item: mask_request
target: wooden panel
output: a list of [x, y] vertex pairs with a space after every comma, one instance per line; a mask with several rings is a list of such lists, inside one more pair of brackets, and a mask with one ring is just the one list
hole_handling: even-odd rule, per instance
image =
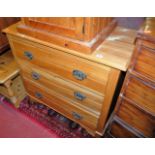
[[84, 18], [82, 17], [50, 17], [51, 18], [47, 17], [28, 17], [26, 18], [21, 18], [24, 20], [25, 24], [36, 29], [47, 32], [58, 34], [62, 36], [66, 36], [71, 38], [80, 39], [78, 40], [83, 40], [83, 34], [84, 36], [82, 29], [83, 31], [84, 22]]
[[[40, 102], [47, 105], [48, 106], [53, 109], [65, 116], [69, 118], [82, 125], [82, 126], [86, 126], [88, 128], [95, 130], [97, 126], [98, 116], [94, 115], [94, 114], [79, 107], [72, 103], [72, 101], [67, 99], [68, 98], [63, 98], [63, 97], [55, 93], [51, 90], [47, 88], [33, 82], [28, 81], [30, 80], [25, 79], [24, 81], [26, 89], [29, 95], [33, 97]], [[73, 116], [73, 112], [76, 113], [81, 116], [81, 119], [76, 118]], [[39, 98], [36, 97], [36, 92], [40, 93], [41, 95], [41, 97]]]
[[17, 97], [23, 94], [24, 92], [25, 94], [25, 89], [24, 89], [22, 81], [20, 76], [18, 74], [18, 76], [14, 78], [11, 80], [10, 80], [6, 83], [0, 85], [0, 93], [7, 97], [17, 96], [15, 97]]
[[[97, 64], [81, 58], [66, 53], [52, 48], [48, 48], [44, 46], [37, 44], [34, 43], [33, 46], [31, 42], [20, 42], [13, 40], [13, 50], [14, 54], [18, 57], [18, 59], [29, 61], [31, 63], [55, 73], [65, 78], [73, 81], [88, 87], [99, 92], [104, 93], [109, 74], [111, 68], [106, 66]], [[73, 75], [73, 70], [77, 70], [81, 71], [86, 74], [87, 77], [83, 80], [77, 80]], [[27, 59], [24, 54], [25, 51], [29, 51], [33, 56], [32, 60]]]
[[99, 135], [100, 132], [101, 136], [103, 134], [103, 130], [108, 117], [109, 111], [112, 101], [112, 100], [114, 96], [115, 91], [119, 80], [120, 74], [120, 70], [112, 69], [110, 73], [110, 74], [107, 85], [106, 90], [105, 96], [102, 108], [101, 115], [100, 115], [97, 131]]
[[[117, 34], [114, 38], [110, 36], [101, 44], [101, 46], [91, 54], [87, 55], [86, 54], [64, 48], [55, 44], [50, 43], [45, 39], [44, 41], [39, 39], [40, 38], [35, 38], [20, 34], [21, 33], [18, 33], [16, 28], [19, 23], [17, 24], [12, 26], [4, 30], [5, 33], [7, 33], [10, 40], [10, 44], [12, 44], [12, 40], [20, 38], [26, 38], [24, 39], [19, 39], [23, 42], [25, 42], [26, 39], [30, 41], [29, 43], [38, 42], [39, 44], [43, 44], [46, 46], [54, 48], [76, 56], [79, 57], [81, 57], [90, 61], [92, 61], [100, 64], [107, 65], [114, 68], [124, 71], [126, 71], [129, 65], [130, 60], [133, 52], [134, 46], [134, 45], [130, 43], [133, 41], [136, 35], [136, 31], [130, 30], [130, 29], [123, 31], [124, 30], [120, 31], [119, 29], [116, 29], [113, 31], [117, 33]], [[131, 31], [132, 35], [130, 36], [128, 35]], [[127, 41], [125, 42], [124, 43], [124, 38], [126, 38]], [[119, 31], [118, 33], [116, 32], [118, 31]], [[121, 34], [121, 38], [120, 36]]]
[[[116, 120], [122, 120], [126, 126], [130, 126], [131, 130], [137, 132], [139, 136], [137, 137], [155, 137], [155, 68], [155, 62], [154, 64], [155, 58], [155, 19], [149, 18], [143, 25], [141, 30], [138, 33], [136, 43], [136, 47], [130, 64], [129, 71], [128, 71], [120, 94], [113, 115], [108, 122], [106, 131], [108, 131]], [[121, 134], [124, 134], [125, 138], [128, 133], [125, 133], [122, 129], [115, 125], [113, 133], [108, 133], [115, 137], [115, 131], [118, 130], [119, 136], [117, 137], [121, 137]], [[132, 41], [131, 39], [125, 38], [121, 41]], [[117, 36], [113, 35], [114, 39]]]
[[[89, 38], [91, 37], [89, 34], [91, 30], [91, 29], [88, 31], [84, 31], [88, 28], [85, 27], [93, 27], [93, 25], [90, 26], [91, 23], [87, 23], [83, 24], [88, 26], [82, 26], [82, 34], [81, 31], [81, 26], [83, 22], [83, 18], [79, 18], [75, 20], [79, 20], [77, 23], [76, 35], [76, 39], [54, 33], [50, 33], [47, 31], [46, 30], [46, 25], [44, 29], [43, 30], [44, 25], [41, 30], [34, 27], [27, 26], [20, 22], [19, 23], [16, 28], [17, 28], [18, 32], [23, 35], [24, 34], [28, 36], [33, 37], [33, 39], [37, 39], [36, 38], [42, 41], [44, 41], [69, 49], [77, 51], [81, 53], [88, 54], [92, 53], [103, 41], [112, 31], [116, 26], [116, 20], [111, 21], [107, 27], [97, 35], [96, 36], [95, 38]], [[83, 37], [83, 34], [86, 41], [81, 40], [83, 39], [78, 39], [78, 37], [81, 38]], [[54, 28], [51, 29], [54, 30]], [[25, 23], [27, 23], [26, 21]], [[84, 27], [86, 28], [83, 28]]]
[[[31, 66], [27, 64], [28, 63], [22, 61], [20, 66], [22, 70], [22, 74], [24, 78], [25, 77], [46, 87], [54, 91], [59, 94], [63, 95], [63, 96], [68, 98], [80, 106], [85, 108], [95, 113], [101, 114], [100, 113], [104, 97], [100, 94], [98, 94], [90, 90], [89, 89], [72, 82], [66, 79], [63, 79], [59, 77], [55, 74], [50, 73], [46, 72], [42, 69], [39, 68], [35, 66]], [[80, 100], [76, 98], [74, 93], [76, 93], [77, 92], [81, 94], [86, 97], [82, 100]], [[36, 79], [32, 78], [32, 73], [34, 73], [38, 75], [40, 79]]]
[[24, 96], [25, 94], [25, 88], [24, 88], [22, 80], [20, 76], [19, 76], [12, 80], [13, 82], [11, 85], [11, 87], [14, 93], [14, 96], [18, 97], [17, 98], [21, 96]]
[[19, 21], [19, 18], [11, 17], [0, 17], [0, 53], [8, 49], [9, 47], [8, 41], [6, 35], [1, 32], [2, 30], [3, 29], [16, 22]]
[[155, 44], [154, 43], [143, 40], [140, 41], [143, 46], [150, 48], [153, 50], [155, 50]]
[[155, 18], [153, 17], [149, 18], [146, 18], [145, 21], [142, 26], [138, 33], [137, 38], [142, 39], [140, 40], [145, 40], [150, 42], [155, 43], [155, 19], [154, 21]]
[[109, 133], [116, 138], [137, 138], [137, 135], [136, 135], [129, 130], [131, 129], [128, 129], [128, 127], [119, 123], [116, 121], [114, 121], [111, 125]]
[[134, 128], [135, 128], [141, 132], [147, 137], [155, 137], [155, 117], [145, 113], [143, 110], [140, 110], [128, 102], [124, 100], [125, 101], [122, 101], [119, 111], [117, 114], [119, 117], [127, 123]]
[[7, 51], [6, 53], [0, 56], [0, 84], [2, 84], [9, 79], [14, 77], [15, 76], [19, 73], [19, 68], [15, 60], [14, 59], [12, 54], [11, 51]]
[[133, 70], [135, 70], [137, 72], [150, 79], [153, 81], [155, 81], [155, 60], [154, 62], [155, 58], [155, 51], [146, 47], [142, 46], [141, 46], [138, 52], [140, 52], [136, 55], [138, 56], [134, 58], [136, 59], [132, 61], [136, 61], [132, 63], [134, 63]]
[[124, 95], [128, 98], [133, 101], [141, 107], [148, 111], [149, 112], [155, 115], [155, 85], [152, 85], [143, 81], [138, 78], [134, 78], [133, 76], [129, 76], [129, 78], [127, 82], [128, 84], [124, 93]]
[[26, 94], [25, 89], [23, 85], [23, 83], [21, 78], [18, 74], [16, 77], [11, 77], [13, 78], [7, 81], [3, 84], [0, 84], [0, 94], [1, 94], [10, 99], [12, 103], [14, 103], [15, 106], [18, 107], [21, 101], [25, 98]]
[[[23, 21], [26, 27], [27, 26], [32, 27], [32, 28], [37, 30], [37, 29], [42, 31], [56, 33], [54, 34], [58, 34], [61, 36], [65, 36], [76, 39], [81, 40], [90, 41], [94, 38], [102, 31], [112, 22], [113, 18], [109, 17], [41, 17], [29, 17], [25, 18], [22, 18]], [[19, 26], [19, 32], [21, 27], [22, 29], [22, 26]]]

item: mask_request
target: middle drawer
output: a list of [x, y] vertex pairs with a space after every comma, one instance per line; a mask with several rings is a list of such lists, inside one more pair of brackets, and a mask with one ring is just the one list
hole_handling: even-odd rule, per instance
[[79, 84], [73, 83], [72, 82], [65, 79], [60, 78], [58, 75], [46, 72], [44, 70], [37, 67], [33, 65], [30, 66], [30, 65], [23, 61], [22, 65], [21, 66], [23, 77], [25, 77], [46, 87], [74, 101], [75, 103], [79, 104], [90, 111], [100, 114], [104, 98], [104, 96], [97, 92], [96, 92], [84, 87], [81, 87]]
[[105, 93], [106, 88], [108, 79], [109, 79], [109, 74], [111, 70], [111, 68], [107, 66], [99, 64], [77, 56], [52, 48], [36, 43], [33, 43], [27, 40], [18, 40], [15, 39], [11, 42], [13, 42], [13, 51], [16, 56], [17, 56], [17, 60], [22, 61], [24, 60], [30, 63], [45, 69], [63, 77], [70, 80], [85, 86], [102, 93]]

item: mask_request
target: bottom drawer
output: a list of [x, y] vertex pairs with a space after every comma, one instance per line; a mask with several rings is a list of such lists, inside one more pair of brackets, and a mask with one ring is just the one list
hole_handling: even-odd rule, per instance
[[94, 130], [96, 129], [98, 121], [98, 116], [78, 107], [73, 104], [72, 105], [72, 101], [64, 97], [63, 97], [59, 94], [57, 94], [53, 91], [41, 85], [31, 81], [27, 79], [24, 79], [25, 86], [27, 91], [30, 96], [36, 99], [40, 102], [47, 105], [56, 111], [69, 118], [73, 120], [81, 125], [86, 128], [88, 128]]
[[114, 137], [119, 138], [137, 138], [138, 136], [132, 132], [131, 132], [129, 128], [128, 130], [128, 127], [124, 125], [117, 122], [118, 121], [113, 121], [111, 125], [110, 131], [108, 131], [110, 134], [111, 135]]
[[120, 108], [117, 114], [121, 119], [134, 128], [138, 130], [144, 134], [144, 136], [149, 137], [155, 137], [155, 117], [150, 115], [143, 111], [137, 108], [128, 102], [124, 100], [123, 100], [121, 104]]

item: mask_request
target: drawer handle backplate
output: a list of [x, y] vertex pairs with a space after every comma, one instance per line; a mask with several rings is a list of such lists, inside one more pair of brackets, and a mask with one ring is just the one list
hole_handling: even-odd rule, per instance
[[87, 97], [79, 92], [74, 92], [74, 94], [75, 98], [81, 101], [85, 99]]
[[33, 57], [32, 53], [28, 51], [24, 51], [24, 55], [30, 60], [34, 59], [33, 58]]
[[83, 80], [87, 78], [87, 75], [83, 72], [79, 70], [73, 70], [73, 72], [72, 73], [75, 78], [79, 80]]
[[43, 97], [41, 93], [37, 92], [35, 92], [35, 97], [39, 98], [40, 99]]
[[34, 72], [31, 73], [32, 78], [36, 80], [40, 79], [40, 75], [38, 73]]
[[76, 112], [72, 112], [73, 117], [78, 120], [79, 120], [83, 119], [83, 117], [77, 113]]

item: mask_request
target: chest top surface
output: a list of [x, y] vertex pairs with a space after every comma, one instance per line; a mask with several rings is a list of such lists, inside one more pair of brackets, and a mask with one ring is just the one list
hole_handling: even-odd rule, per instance
[[17, 27], [20, 22], [17, 23], [3, 30], [3, 32], [7, 33], [10, 37], [10, 38], [13, 37], [31, 41], [32, 42], [44, 45], [45, 46], [52, 48], [54, 48], [72, 55], [86, 59], [94, 62], [97, 63], [105, 65], [124, 71], [126, 71], [129, 65], [130, 61], [134, 48], [134, 42], [136, 35], [136, 31], [134, 30], [128, 29], [121, 27], [116, 27], [116, 28], [107, 38], [93, 53], [89, 54], [85, 54], [72, 50], [67, 49], [63, 47], [58, 46], [54, 44], [44, 41], [25, 35], [22, 34], [17, 31]]

